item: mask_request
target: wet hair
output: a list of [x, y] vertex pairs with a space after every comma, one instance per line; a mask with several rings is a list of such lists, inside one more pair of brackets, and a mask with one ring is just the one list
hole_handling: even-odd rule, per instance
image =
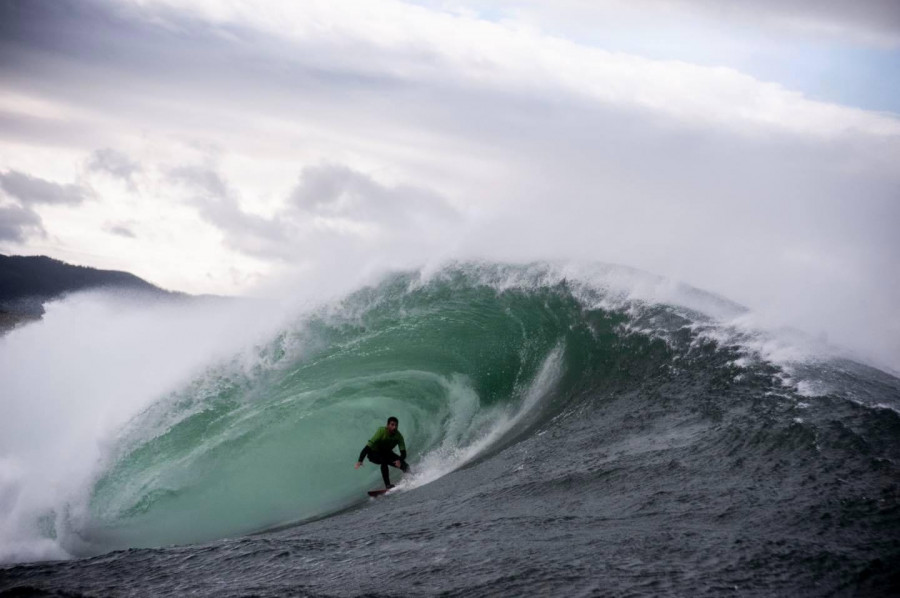
[[393, 422], [398, 424], [399, 426], [399, 422], [397, 418], [392, 416], [387, 419], [387, 424], [390, 424], [393, 420]]

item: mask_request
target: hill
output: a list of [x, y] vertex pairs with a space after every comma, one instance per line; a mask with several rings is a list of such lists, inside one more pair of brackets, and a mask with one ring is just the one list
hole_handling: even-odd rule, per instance
[[184, 297], [185, 295], [164, 290], [128, 272], [98, 269], [70, 264], [44, 256], [12, 256], [0, 255], [0, 333], [20, 323], [41, 318], [44, 312], [43, 304], [73, 292], [101, 288], [134, 291], [162, 297]]

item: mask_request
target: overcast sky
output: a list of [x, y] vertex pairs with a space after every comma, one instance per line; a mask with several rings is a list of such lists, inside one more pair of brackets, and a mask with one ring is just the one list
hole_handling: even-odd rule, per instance
[[81, 265], [128, 270], [163, 287], [197, 293], [252, 294], [265, 279], [304, 269], [340, 276], [351, 269], [409, 265], [442, 258], [579, 259], [627, 264], [720, 293], [766, 315], [900, 366], [900, 3], [890, 0], [716, 2], [712, 0], [500, 0], [492, 2], [337, 0], [298, 2], [140, 0], [0, 0], [0, 253], [43, 254]]

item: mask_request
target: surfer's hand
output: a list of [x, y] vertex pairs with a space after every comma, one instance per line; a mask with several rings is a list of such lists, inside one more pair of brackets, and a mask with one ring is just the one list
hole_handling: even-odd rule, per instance
[[394, 465], [398, 468], [402, 467], [401, 466], [401, 461], [398, 460], [394, 462]]
[[355, 469], [359, 469], [362, 465], [362, 462], [357, 462], [355, 465]]

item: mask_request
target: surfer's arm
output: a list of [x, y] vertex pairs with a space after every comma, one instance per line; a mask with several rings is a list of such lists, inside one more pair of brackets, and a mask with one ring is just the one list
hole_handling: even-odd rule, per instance
[[383, 434], [384, 428], [379, 428], [373, 436], [367, 443], [360, 453], [358, 461], [359, 465], [363, 462], [365, 458], [370, 452], [374, 451], [376, 445], [381, 439]]

